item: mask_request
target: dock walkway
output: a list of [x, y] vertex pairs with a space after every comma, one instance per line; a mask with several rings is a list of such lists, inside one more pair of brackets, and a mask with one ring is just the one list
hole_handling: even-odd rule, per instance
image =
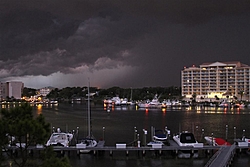
[[206, 167], [225, 167], [229, 166], [233, 157], [235, 153], [236, 145], [234, 144], [230, 146], [224, 146], [219, 149], [212, 157], [207, 163], [205, 166]]

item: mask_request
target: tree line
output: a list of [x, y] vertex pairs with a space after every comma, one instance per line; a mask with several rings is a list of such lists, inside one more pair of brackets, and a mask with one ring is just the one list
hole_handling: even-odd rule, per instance
[[[131, 99], [136, 101], [140, 100], [153, 99], [155, 95], [159, 95], [158, 96], [160, 100], [167, 99], [180, 99], [181, 97], [181, 88], [179, 87], [174, 86], [168, 87], [154, 87], [132, 88], [123, 88], [115, 86], [110, 88], [104, 89], [100, 89], [96, 87], [90, 87], [90, 92], [93, 96], [91, 97], [97, 100], [102, 100], [105, 98], [111, 97], [118, 96], [121, 98], [128, 98], [130, 101]], [[86, 87], [67, 87], [60, 89], [56, 88], [50, 92], [47, 96], [47, 98], [57, 100], [69, 100], [79, 98], [86, 98], [88, 93], [88, 88]], [[28, 96], [35, 95], [36, 93], [36, 89], [24, 88], [23, 95], [24, 96]]]

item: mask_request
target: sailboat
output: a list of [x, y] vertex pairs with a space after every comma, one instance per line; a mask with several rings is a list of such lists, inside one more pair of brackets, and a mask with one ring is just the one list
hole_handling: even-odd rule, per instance
[[89, 153], [91, 150], [86, 149], [89, 148], [95, 147], [97, 146], [97, 142], [94, 137], [91, 130], [91, 120], [90, 116], [91, 118], [90, 107], [90, 98], [89, 83], [88, 86], [88, 124], [87, 122], [88, 126], [88, 134], [86, 138], [82, 139], [80, 143], [75, 146], [82, 148], [86, 148], [82, 150], [80, 150], [80, 153]]

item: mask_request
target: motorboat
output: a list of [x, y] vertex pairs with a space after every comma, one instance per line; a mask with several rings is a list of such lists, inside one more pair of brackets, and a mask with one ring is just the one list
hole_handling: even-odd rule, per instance
[[230, 108], [231, 106], [231, 104], [229, 102], [223, 101], [218, 105], [218, 107], [225, 108]]
[[162, 102], [162, 106], [163, 108], [170, 107], [171, 107], [172, 103], [171, 104], [170, 100], [163, 100]]
[[110, 100], [112, 100], [112, 104], [117, 105], [115, 106], [121, 105], [121, 99], [117, 96], [114, 97]]
[[148, 108], [149, 106], [150, 101], [148, 100], [144, 101], [141, 101], [137, 103], [137, 106], [140, 108]]
[[157, 95], [155, 95], [155, 97], [150, 101], [149, 99], [143, 102], [139, 102], [137, 105], [139, 106], [137, 107], [144, 108], [161, 108], [162, 107], [162, 103], [160, 102], [159, 101]]
[[173, 136], [173, 140], [180, 146], [194, 146], [195, 144], [199, 144], [198, 143], [195, 138], [193, 133], [188, 132], [184, 132]]
[[48, 141], [47, 140], [46, 146], [59, 146], [68, 147], [73, 137], [73, 135], [74, 134], [70, 133], [61, 132], [60, 128], [58, 128], [57, 131], [52, 133]]
[[250, 138], [246, 138], [244, 135], [242, 138], [242, 141], [247, 142], [249, 145], [250, 143]]
[[151, 142], [147, 143], [147, 146], [152, 146], [156, 144], [163, 146], [165, 144], [161, 141], [149, 141]]
[[165, 143], [168, 141], [170, 135], [170, 131], [166, 126], [164, 130], [160, 129], [154, 130], [153, 139], [153, 141], [159, 141]]
[[[178, 146], [185, 147], [191, 147], [195, 148], [199, 147], [203, 147], [203, 143], [198, 143], [195, 138], [193, 133], [185, 131], [185, 132], [177, 134], [173, 136], [173, 140], [177, 143]], [[192, 149], [188, 150], [182, 150], [178, 152], [178, 157], [181, 158], [191, 158], [189, 157], [197, 158], [198, 156], [198, 150]]]
[[218, 146], [223, 146], [221, 145], [230, 146], [231, 144], [225, 140], [221, 138], [217, 138], [209, 136], [205, 136], [204, 138], [209, 145]]
[[85, 138], [81, 140], [80, 144], [77, 144], [77, 147], [82, 146], [82, 148], [86, 148], [84, 149], [80, 149], [80, 153], [88, 153], [92, 150], [88, 150], [88, 148], [96, 147], [97, 145], [97, 141], [93, 138]]
[[127, 105], [128, 103], [128, 99], [126, 98], [122, 99], [121, 98], [120, 105]]
[[149, 107], [152, 108], [158, 108], [162, 107], [162, 102], [161, 104], [156, 96], [155, 98], [151, 99], [153, 100], [149, 102]]

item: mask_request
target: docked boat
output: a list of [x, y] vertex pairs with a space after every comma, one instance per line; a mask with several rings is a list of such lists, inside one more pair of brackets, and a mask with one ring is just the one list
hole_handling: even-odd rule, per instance
[[[202, 143], [198, 143], [195, 138], [193, 133], [188, 132], [184, 132], [173, 136], [173, 139], [179, 146], [184, 147], [194, 147], [192, 148], [199, 147], [203, 147], [203, 145]], [[198, 156], [198, 150], [181, 150], [180, 152], [179, 150], [178, 157], [181, 158], [192, 158], [190, 157], [197, 158]]]
[[148, 100], [144, 101], [141, 101], [137, 103], [137, 106], [140, 108], [148, 108], [149, 106], [150, 101]]
[[173, 106], [172, 105], [172, 104], [170, 100], [163, 100], [162, 103], [162, 107], [164, 108]]
[[217, 138], [209, 136], [205, 136], [204, 138], [209, 145], [218, 146], [220, 146], [225, 145], [230, 146], [231, 144], [225, 140], [221, 138]]
[[162, 107], [162, 103], [160, 103], [157, 97], [157, 96], [153, 98], [151, 102], [149, 102], [149, 107], [152, 108], [161, 108]]
[[247, 137], [243, 136], [242, 141], [249, 143], [248, 144], [249, 146], [250, 142], [250, 138], [245, 138]]
[[161, 108], [162, 107], [162, 103], [160, 102], [159, 101], [157, 95], [155, 95], [155, 96], [151, 101], [149, 100], [143, 101], [145, 102], [140, 102], [136, 105], [138, 105], [138, 107], [143, 108]]
[[128, 99], [127, 98], [123, 98], [122, 100], [121, 98], [120, 105], [127, 105], [128, 103]]
[[61, 132], [60, 127], [59, 129], [58, 127], [57, 132], [53, 132], [50, 137], [46, 144], [46, 146], [59, 146], [68, 147], [70, 143], [70, 142], [73, 138], [73, 134], [69, 133]]
[[94, 137], [92, 133], [91, 126], [91, 119], [90, 102], [90, 98], [89, 85], [88, 87], [88, 122], [87, 124], [88, 130], [87, 134], [88, 133], [87, 137], [79, 141], [81, 142], [77, 144], [76, 145], [77, 148], [82, 148], [84, 149], [80, 149], [80, 153], [88, 153], [92, 151], [87, 149], [90, 148], [95, 147], [97, 146], [97, 142]]
[[154, 128], [153, 141], [159, 141], [165, 143], [167, 143], [170, 135], [170, 131], [166, 126], [164, 130], [160, 129], [156, 129], [156, 131]]
[[92, 137], [90, 138], [85, 138], [81, 140], [79, 144], [77, 144], [77, 147], [81, 146], [79, 147], [83, 148], [85, 149], [80, 150], [80, 153], [88, 153], [92, 150], [88, 150], [88, 148], [92, 148], [97, 146], [97, 141]]

